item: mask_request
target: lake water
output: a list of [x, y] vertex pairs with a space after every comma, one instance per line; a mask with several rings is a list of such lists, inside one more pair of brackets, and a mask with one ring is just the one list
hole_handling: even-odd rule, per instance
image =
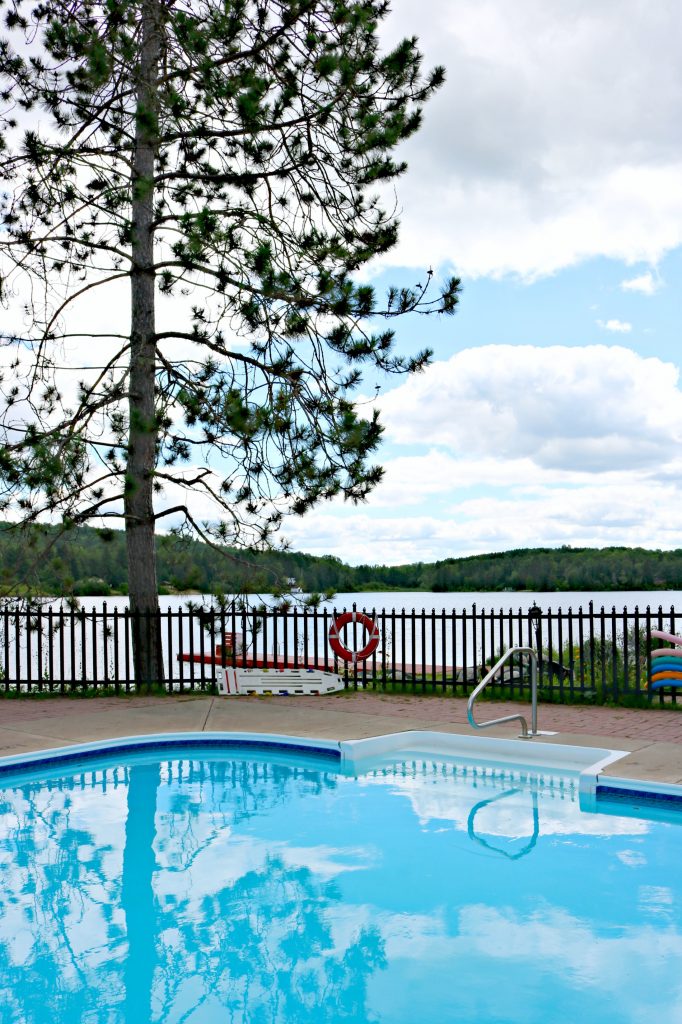
[[[452, 612], [470, 611], [475, 604], [477, 610], [528, 611], [534, 604], [544, 610], [587, 608], [591, 600], [595, 609], [616, 607], [620, 612], [625, 608], [631, 611], [635, 608], [658, 610], [659, 606], [667, 613], [671, 607], [682, 610], [682, 591], [661, 590], [654, 591], [536, 592], [465, 592], [435, 593], [419, 591], [397, 592], [337, 593], [332, 601], [324, 602], [321, 607], [331, 609], [351, 609], [354, 604], [360, 609], [390, 610]], [[186, 595], [159, 598], [162, 611], [184, 609], [190, 604], [208, 604], [211, 597], [204, 595]], [[100, 608], [105, 600], [109, 609], [116, 607], [121, 610], [127, 607], [128, 599], [124, 597], [82, 597], [79, 602], [85, 609]], [[273, 599], [261, 594], [262, 600], [268, 603]]]
[[661, 606], [668, 611], [671, 607], [682, 608], [682, 591], [599, 591], [595, 592], [455, 592], [451, 593], [405, 592], [338, 594], [330, 605], [338, 608], [351, 607], [354, 602], [358, 608], [394, 608], [398, 610], [457, 611], [470, 610], [475, 603], [477, 610], [527, 611], [534, 605], [546, 610], [587, 608], [591, 600], [596, 609], [604, 607], [610, 610], [614, 605], [618, 610], [650, 607], [657, 610]]

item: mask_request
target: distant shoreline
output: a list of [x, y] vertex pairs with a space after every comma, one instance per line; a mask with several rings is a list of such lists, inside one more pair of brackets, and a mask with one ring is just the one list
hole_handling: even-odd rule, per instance
[[[590, 595], [611, 594], [682, 594], [682, 587], [634, 587], [611, 589], [594, 587], [584, 590], [493, 590], [474, 589], [470, 590], [434, 591], [415, 589], [406, 590], [370, 588], [363, 590], [353, 590], [335, 591], [330, 598], [321, 600], [323, 604], [333, 602], [338, 595], [350, 598], [371, 597], [375, 595], [400, 597], [413, 594], [433, 597], [433, 598], [471, 595], [475, 597], [494, 596], [510, 600], [541, 595], [584, 595], [588, 599]], [[60, 601], [76, 598], [80, 601], [84, 599], [101, 602], [127, 600], [129, 593], [117, 592], [80, 594], [71, 592], [69, 594], [24, 592], [17, 591], [6, 596], [0, 593], [0, 608], [3, 602], [29, 596], [37, 600]], [[198, 590], [173, 592], [159, 591], [158, 598], [163, 599], [212, 599], [212, 592]], [[266, 591], [261, 591], [257, 593], [235, 594], [236, 597], [252, 598], [256, 602], [262, 598], [274, 598], [273, 593]], [[309, 595], [303, 591], [292, 597], [305, 600]], [[277, 597], [292, 600], [291, 595], [277, 595]]]
[[[159, 596], [193, 596], [211, 593], [319, 593], [478, 593], [572, 593], [682, 590], [682, 549], [667, 551], [639, 548], [529, 548], [397, 565], [350, 565], [335, 557], [280, 550], [252, 552], [226, 547], [218, 550], [203, 543], [164, 535], [156, 538]], [[27, 528], [22, 534], [0, 522], [0, 594], [10, 589], [21, 594], [47, 595], [61, 593], [102, 598], [127, 595], [127, 563], [124, 532], [79, 526], [62, 533], [55, 527]]]

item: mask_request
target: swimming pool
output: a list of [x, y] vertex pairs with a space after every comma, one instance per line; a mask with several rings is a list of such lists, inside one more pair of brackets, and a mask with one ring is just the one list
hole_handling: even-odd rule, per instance
[[27, 766], [0, 765], [0, 1014], [3, 1024], [214, 1024], [414, 1023], [549, 1024], [579, 1019], [582, 1024], [672, 1024], [682, 1019], [682, 816], [677, 802], [602, 796], [570, 760], [545, 766], [534, 744], [535, 764], [518, 764], [515, 744], [502, 745], [496, 762], [471, 757], [472, 747], [453, 753], [446, 744], [356, 746], [354, 757], [340, 744], [243, 745], [234, 738], [209, 745], [175, 739], [148, 749], [138, 741], [98, 753], [93, 749]]

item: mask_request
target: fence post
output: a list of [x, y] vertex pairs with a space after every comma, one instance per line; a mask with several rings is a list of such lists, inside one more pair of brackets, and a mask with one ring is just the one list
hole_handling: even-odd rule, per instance
[[441, 666], [442, 686], [444, 696], [446, 692], [447, 676], [447, 655], [446, 632], [446, 615], [444, 607], [441, 611], [441, 656], [442, 664]]
[[401, 682], [401, 689], [404, 689], [404, 669], [406, 661], [406, 647], [405, 624], [405, 611], [404, 607], [401, 611], [401, 663], [402, 667]]
[[550, 606], [547, 611], [547, 621], [546, 638], [545, 642], [548, 649], [548, 667], [547, 680], [550, 694], [553, 695], [556, 684], [556, 677], [553, 673], [554, 652], [553, 647], [553, 623], [552, 610]]
[[463, 671], [463, 683], [464, 695], [466, 696], [468, 692], [468, 672], [467, 649], [467, 613], [465, 607], [462, 612], [462, 649]]
[[452, 676], [453, 688], [452, 692], [453, 698], [456, 694], [458, 669], [457, 664], [457, 614], [455, 609], [453, 607], [452, 614], [451, 628], [452, 650]]
[[617, 635], [616, 608], [613, 604], [611, 616], [611, 644], [612, 666], [612, 697], [614, 701], [617, 701], [620, 690], [618, 676], [618, 656]]
[[126, 692], [130, 692], [131, 679], [130, 664], [130, 611], [127, 606], [124, 610], [124, 640], [125, 662], [125, 688]]
[[626, 693], [630, 690], [630, 684], [629, 673], [630, 667], [629, 640], [629, 631], [627, 609], [624, 605], [623, 610], [622, 652], [623, 650], [623, 688]]
[[574, 679], [575, 668], [573, 626], [573, 615], [572, 606], [569, 606], [567, 615], [568, 635], [569, 661], [568, 670], [569, 668], [569, 692], [571, 700], [574, 700], [575, 688], [575, 677]]
[[48, 671], [50, 679], [50, 692], [53, 692], [54, 688], [54, 649], [53, 638], [54, 634], [53, 613], [53, 608], [51, 603], [48, 609], [48, 635], [49, 639], [48, 656]]
[[564, 677], [564, 661], [563, 638], [563, 614], [562, 607], [559, 606], [556, 613], [557, 627], [557, 660], [559, 668], [559, 698], [562, 704], [565, 698]]
[[[675, 634], [676, 631], [675, 626], [675, 611], [673, 606], [671, 604], [670, 615], [670, 632]], [[671, 701], [673, 704], [677, 704], [677, 687], [673, 685], [670, 689], [671, 693]]]
[[650, 695], [651, 692], [648, 688], [649, 688], [651, 677], [651, 644], [652, 640], [651, 633], [651, 610], [649, 605], [647, 605], [645, 614], [646, 636], [646, 664], [647, 688]]
[[109, 683], [109, 664], [108, 660], [109, 652], [109, 644], [110, 638], [108, 624], [108, 608], [106, 600], [102, 607], [102, 627], [103, 649], [103, 679], [104, 687], [108, 689]]
[[15, 608], [15, 620], [14, 624], [15, 642], [15, 681], [18, 689], [20, 688], [21, 678], [21, 639], [20, 612], [18, 608]]
[[634, 648], [635, 670], [635, 687], [638, 697], [641, 693], [642, 688], [641, 683], [641, 671], [640, 632], [639, 609], [636, 604], [634, 611]]
[[79, 613], [81, 628], [80, 632], [81, 634], [81, 685], [84, 691], [87, 687], [87, 668], [86, 649], [87, 645], [86, 636], [86, 614], [85, 609], [81, 606]]
[[172, 693], [174, 689], [174, 662], [173, 655], [174, 651], [173, 634], [173, 617], [170, 605], [166, 610], [165, 616], [166, 620], [167, 658], [168, 669], [167, 678], [167, 689], [168, 693]]
[[[322, 613], [322, 630], [324, 655], [323, 664], [325, 672], [330, 670], [329, 659], [329, 652], [328, 635], [330, 627], [329, 622], [329, 610], [324, 606]], [[336, 671], [336, 665], [334, 662], [333, 670]]]
[[99, 674], [98, 669], [98, 662], [97, 623], [97, 610], [94, 606], [91, 613], [92, 615], [92, 630], [91, 628], [93, 650], [92, 653], [92, 680], [94, 689], [97, 690], [98, 686], [98, 678]]
[[426, 692], [426, 684], [427, 668], [426, 661], [427, 657], [426, 650], [426, 612], [424, 607], [422, 607], [420, 623], [420, 635], [421, 643], [420, 647], [421, 665], [421, 673], [422, 693]]
[[6, 605], [3, 609], [3, 640], [4, 652], [3, 675], [5, 692], [9, 691], [10, 676], [11, 672], [10, 665], [10, 647], [9, 632], [10, 626], [9, 609]]
[[[662, 605], [659, 605], [658, 609], [657, 618], [658, 620], [657, 624], [657, 628], [659, 631], [663, 631], [663, 614]], [[664, 688], [660, 688], [658, 692], [659, 699], [659, 703], [662, 704], [664, 703]]]
[[284, 668], [288, 667], [289, 635], [288, 637], [289, 631], [288, 612], [284, 611], [282, 613], [283, 637], [283, 662], [282, 667]]
[[[113, 670], [115, 691], [118, 696], [120, 692], [119, 649], [119, 611], [117, 606], [115, 606], [113, 616], [114, 621], [113, 628]], [[63, 633], [63, 621], [62, 623], [62, 635]], [[62, 669], [62, 678], [63, 676], [63, 667]]]
[[528, 626], [529, 646], [533, 646], [533, 639], [537, 653], [538, 665], [538, 686], [542, 686], [543, 671], [544, 667], [542, 639], [542, 610], [535, 602], [528, 611]]
[[299, 666], [299, 653], [298, 620], [298, 613], [297, 608], [294, 604], [292, 617], [293, 623], [293, 666], [296, 670]]
[[[480, 676], [484, 675], [487, 667], [486, 648], [486, 616], [485, 609], [483, 606], [480, 613], [480, 621], [481, 669]], [[492, 681], [491, 692], [495, 693], [495, 688], [499, 682], [499, 676], [498, 679]]]
[[605, 609], [602, 604], [599, 615], [600, 635], [600, 650], [601, 672], [601, 678], [602, 700], [607, 693], [606, 678], [606, 636]]
[[43, 639], [42, 632], [43, 628], [42, 619], [42, 607], [39, 605], [37, 612], [37, 651], [38, 689], [40, 693], [43, 689]]
[[194, 625], [195, 611], [194, 607], [190, 607], [187, 616], [187, 621], [189, 628], [189, 653], [190, 681], [190, 688], [193, 692], [195, 688], [195, 679], [196, 667], [194, 657], [195, 653], [194, 646]]

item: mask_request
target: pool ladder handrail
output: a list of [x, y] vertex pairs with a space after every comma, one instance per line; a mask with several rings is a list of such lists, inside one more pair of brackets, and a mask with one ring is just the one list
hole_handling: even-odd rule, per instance
[[[467, 708], [467, 715], [470, 725], [475, 729], [483, 729], [517, 720], [521, 723], [522, 734], [520, 738], [527, 739], [537, 735], [537, 696], [538, 660], [536, 651], [530, 647], [520, 646], [509, 648], [475, 688], [469, 698]], [[529, 732], [527, 719], [521, 714], [511, 715], [481, 723], [476, 722], [473, 711], [475, 700], [485, 688], [493, 679], [505, 663], [515, 654], [529, 655], [531, 662], [531, 727]]]

